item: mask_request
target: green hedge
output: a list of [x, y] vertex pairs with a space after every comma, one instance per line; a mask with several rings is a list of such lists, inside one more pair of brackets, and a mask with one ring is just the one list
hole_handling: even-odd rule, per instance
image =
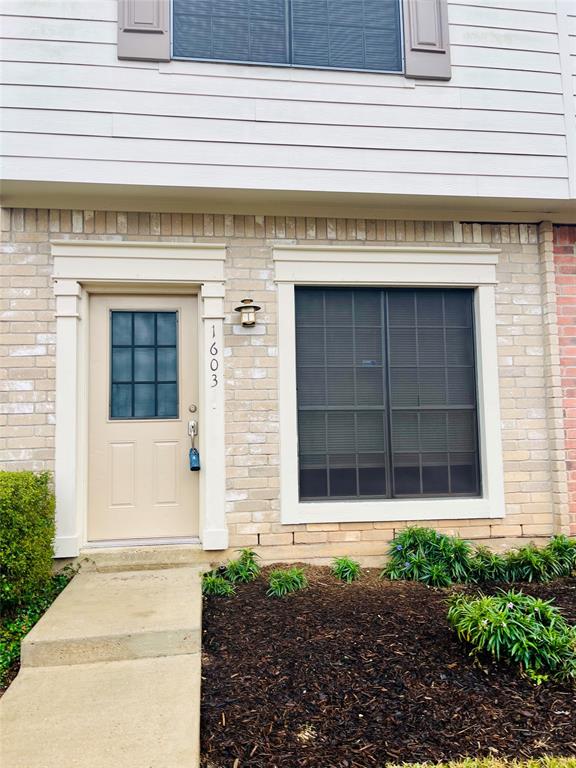
[[16, 472], [0, 472], [0, 599], [4, 608], [13, 608], [29, 601], [41, 590], [47, 586], [52, 574], [53, 544], [55, 529], [54, 511], [55, 505], [50, 475], [46, 473], [38, 474], [26, 471]]

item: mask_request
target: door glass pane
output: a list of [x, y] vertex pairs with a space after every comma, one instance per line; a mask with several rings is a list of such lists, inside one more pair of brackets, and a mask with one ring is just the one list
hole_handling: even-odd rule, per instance
[[150, 382], [155, 380], [155, 350], [153, 346], [148, 348], [134, 348], [134, 380], [138, 382]]
[[112, 382], [130, 382], [132, 379], [132, 352], [130, 348], [117, 347], [112, 349]]
[[177, 387], [176, 383], [159, 383], [157, 386], [158, 399], [157, 410], [157, 416], [160, 418], [173, 418], [178, 412], [177, 391]]
[[155, 384], [146, 384], [138, 383], [134, 385], [134, 418], [150, 418], [156, 416], [155, 391]]
[[177, 364], [176, 347], [157, 348], [157, 377], [158, 381], [167, 382], [174, 382], [177, 378]]
[[132, 384], [112, 384], [111, 401], [111, 418], [126, 419], [132, 417]]
[[153, 345], [155, 342], [155, 317], [156, 313], [146, 312], [136, 312], [134, 315], [134, 343], [137, 345]]
[[112, 311], [111, 316], [111, 341], [110, 400], [109, 412], [112, 419], [166, 419], [177, 418], [179, 413], [178, 388], [177, 312], [140, 312]]
[[176, 346], [176, 313], [172, 312], [163, 312], [161, 313], [157, 313], [157, 344], [163, 346]]
[[132, 345], [132, 313], [128, 312], [112, 312], [112, 345]]

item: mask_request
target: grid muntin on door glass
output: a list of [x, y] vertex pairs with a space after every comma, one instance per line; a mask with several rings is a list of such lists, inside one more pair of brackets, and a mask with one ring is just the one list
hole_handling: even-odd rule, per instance
[[110, 379], [109, 416], [110, 420], [145, 419], [177, 419], [179, 415], [178, 326], [178, 311], [140, 311], [110, 310]]

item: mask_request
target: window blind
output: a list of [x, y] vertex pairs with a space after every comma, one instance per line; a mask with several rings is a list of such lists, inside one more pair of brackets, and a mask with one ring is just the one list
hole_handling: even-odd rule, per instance
[[399, 0], [267, 0], [173, 0], [173, 54], [175, 58], [261, 63], [326, 68], [386, 71], [401, 71], [402, 62]]
[[261, 63], [288, 64], [288, 9], [285, 0], [173, 0], [173, 41], [174, 57]]
[[472, 290], [339, 289], [296, 288], [296, 341], [300, 498], [305, 499], [371, 497], [474, 496], [480, 493]]

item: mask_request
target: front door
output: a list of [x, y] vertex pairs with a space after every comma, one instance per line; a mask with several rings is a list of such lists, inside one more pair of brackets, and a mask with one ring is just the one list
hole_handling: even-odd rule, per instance
[[198, 472], [190, 472], [188, 454], [190, 443], [188, 428], [190, 419], [197, 420], [197, 298], [193, 296], [112, 296], [92, 295], [90, 312], [89, 421], [89, 465], [88, 540], [92, 542], [110, 540], [188, 538], [198, 536]]

